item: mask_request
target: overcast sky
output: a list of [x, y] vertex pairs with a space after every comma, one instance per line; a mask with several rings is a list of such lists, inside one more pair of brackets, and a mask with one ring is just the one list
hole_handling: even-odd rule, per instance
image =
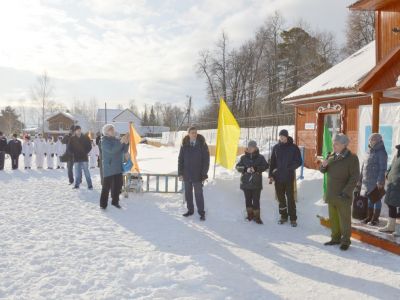
[[344, 41], [344, 26], [348, 11], [346, 7], [354, 1], [347, 0], [165, 0], [5, 0], [0, 2], [0, 107], [10, 104], [24, 103], [30, 106], [30, 89], [34, 84], [36, 76], [46, 70], [54, 80], [54, 99], [67, 105], [75, 100], [86, 101], [94, 97], [102, 104], [106, 99], [111, 107], [120, 103], [127, 105], [130, 99], [135, 99], [138, 105], [156, 102], [184, 103], [187, 95], [192, 95], [197, 108], [205, 103], [205, 84], [203, 79], [196, 76], [194, 67], [200, 50], [211, 47], [223, 29], [227, 32], [232, 48], [251, 37], [255, 29], [262, 25], [267, 16], [278, 10], [283, 14], [288, 26], [303, 19], [316, 29], [333, 31], [340, 42]]

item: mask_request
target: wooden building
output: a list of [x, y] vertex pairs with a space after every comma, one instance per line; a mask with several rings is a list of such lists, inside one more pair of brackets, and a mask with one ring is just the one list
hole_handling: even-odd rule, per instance
[[46, 119], [45, 129], [44, 133], [46, 137], [50, 137], [57, 138], [58, 136], [62, 136], [69, 133], [69, 131], [72, 125], [77, 125], [81, 126], [83, 132], [87, 132], [89, 130], [88, 126], [88, 122], [83, 116], [70, 114], [65, 112], [58, 112], [53, 114]]
[[[305, 166], [311, 168], [316, 168], [318, 164], [318, 159], [322, 151], [323, 125], [328, 127], [332, 135], [342, 132], [348, 135], [351, 141], [349, 148], [356, 153], [360, 152], [359, 138], [361, 130], [359, 116], [360, 108], [364, 106], [372, 106], [371, 132], [380, 132], [380, 105], [386, 103], [396, 103], [400, 106], [400, 90], [398, 80], [400, 73], [400, 1], [394, 0], [360, 0], [349, 7], [353, 10], [371, 10], [376, 12], [376, 40], [359, 51], [284, 98], [282, 103], [295, 106], [295, 122], [296, 128], [295, 137], [297, 144], [305, 147]], [[396, 142], [400, 139], [396, 136]]]

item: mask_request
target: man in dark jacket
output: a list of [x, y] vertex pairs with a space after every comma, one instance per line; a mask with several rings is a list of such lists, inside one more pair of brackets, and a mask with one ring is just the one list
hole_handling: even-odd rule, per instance
[[3, 132], [0, 131], [0, 170], [4, 170], [4, 167], [5, 155], [7, 151], [7, 140], [5, 136], [4, 138]]
[[244, 155], [240, 159], [240, 160], [236, 166], [236, 169], [242, 174], [240, 183], [240, 187], [243, 191], [245, 196], [247, 215], [247, 220], [250, 221], [254, 220], [258, 224], [263, 224], [260, 215], [260, 197], [261, 191], [263, 187], [262, 180], [262, 173], [268, 169], [268, 164], [265, 159], [264, 156], [259, 153], [259, 150], [255, 141], [249, 141], [248, 146]]
[[393, 233], [396, 237], [400, 237], [400, 226], [398, 223], [396, 226], [396, 218], [400, 217], [400, 162], [400, 144], [396, 146], [397, 151], [394, 155], [391, 165], [388, 170], [387, 175], [387, 191], [385, 197], [385, 202], [388, 206], [389, 210], [389, 216], [387, 225], [378, 231], [388, 233]]
[[297, 145], [293, 143], [293, 138], [289, 136], [288, 131], [284, 129], [279, 132], [279, 142], [272, 149], [269, 175], [270, 183], [275, 182], [275, 189], [279, 204], [279, 210], [281, 217], [278, 223], [283, 224], [288, 221], [288, 217], [289, 215], [292, 227], [297, 227], [297, 222], [296, 205], [294, 196], [295, 172], [297, 168], [301, 166], [302, 160], [300, 151]]
[[66, 152], [64, 155], [64, 156], [67, 160], [67, 168], [69, 181], [70, 185], [74, 183], [73, 166], [74, 166], [73, 157], [71, 152], [69, 148], [69, 142], [72, 136], [74, 135], [75, 127], [73, 124], [70, 129], [70, 130], [69, 134], [64, 136], [61, 142], [66, 145]]
[[74, 163], [75, 175], [75, 182], [74, 189], [78, 189], [80, 184], [82, 180], [82, 170], [83, 170], [89, 190], [93, 189], [91, 178], [88, 165], [88, 154], [91, 149], [91, 142], [88, 136], [82, 134], [80, 126], [75, 126], [75, 134], [70, 139], [68, 147], [67, 147], [72, 154]]
[[21, 142], [17, 139], [17, 134], [13, 134], [12, 138], [9, 142], [7, 147], [8, 151], [7, 151], [11, 158], [12, 168], [14, 170], [18, 169], [19, 157], [21, 154], [22, 150], [22, 146]]
[[178, 161], [178, 173], [180, 180], [184, 180], [185, 195], [188, 211], [182, 216], [188, 217], [194, 214], [193, 190], [194, 188], [197, 209], [201, 220], [205, 220], [203, 185], [204, 181], [208, 178], [208, 174], [210, 159], [209, 150], [204, 137], [201, 135], [197, 134], [197, 129], [194, 127], [190, 127], [188, 131], [188, 135], [184, 138], [180, 150]]

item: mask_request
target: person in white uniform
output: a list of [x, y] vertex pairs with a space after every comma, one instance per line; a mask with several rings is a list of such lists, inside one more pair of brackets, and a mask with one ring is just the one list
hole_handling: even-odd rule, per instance
[[98, 162], [99, 154], [99, 148], [95, 141], [96, 140], [92, 140], [92, 148], [90, 152], [89, 153], [89, 157], [90, 167], [91, 169], [96, 168]]
[[34, 141], [34, 151], [36, 158], [36, 166], [38, 169], [42, 169], [43, 168], [45, 153], [46, 155], [46, 142], [42, 135], [43, 134], [39, 134], [37, 138]]
[[61, 136], [59, 136], [57, 141], [56, 144], [56, 149], [57, 165], [57, 169], [61, 169], [60, 168], [64, 169], [65, 167], [63, 162], [61, 162], [60, 157], [64, 155], [66, 151], [66, 144], [64, 144], [62, 143], [63, 137]]
[[25, 169], [31, 169], [31, 166], [32, 156], [34, 152], [34, 145], [32, 141], [31, 140], [29, 135], [27, 135], [26, 137], [25, 135], [24, 141], [22, 147], [22, 154], [24, 158], [24, 165]]
[[47, 154], [47, 165], [48, 169], [54, 169], [54, 160], [56, 152], [56, 145], [52, 137], [51, 137], [49, 138], [48, 138], [46, 154]]

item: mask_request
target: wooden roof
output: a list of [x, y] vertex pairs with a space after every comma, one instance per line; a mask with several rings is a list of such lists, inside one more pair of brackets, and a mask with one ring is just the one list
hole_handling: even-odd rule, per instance
[[358, 87], [359, 91], [367, 93], [377, 91], [383, 91], [396, 86], [396, 83], [400, 75], [400, 46], [398, 46], [389, 54], [378, 63], [371, 71], [360, 83]]
[[399, 0], [359, 0], [348, 7], [352, 10], [363, 10], [374, 11], [381, 10], [388, 6], [389, 5], [398, 1]]

